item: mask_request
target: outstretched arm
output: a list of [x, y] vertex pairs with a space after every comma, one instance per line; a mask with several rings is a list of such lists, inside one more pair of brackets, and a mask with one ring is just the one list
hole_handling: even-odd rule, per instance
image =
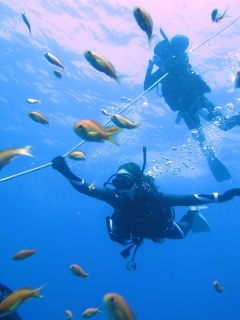
[[67, 164], [65, 159], [60, 156], [56, 156], [52, 161], [52, 168], [60, 172], [71, 184], [77, 191], [84, 194], [89, 196], [106, 202], [113, 206], [115, 201], [115, 196], [113, 192], [109, 189], [105, 188], [90, 188], [90, 185], [81, 178], [72, 173]]
[[157, 205], [160, 206], [189, 206], [200, 205], [210, 203], [220, 203], [232, 200], [234, 196], [240, 196], [240, 188], [234, 188], [236, 189], [231, 189], [225, 192], [224, 194], [220, 195], [218, 193], [214, 193], [211, 195], [202, 194], [186, 195], [179, 195], [159, 193], [157, 196]]

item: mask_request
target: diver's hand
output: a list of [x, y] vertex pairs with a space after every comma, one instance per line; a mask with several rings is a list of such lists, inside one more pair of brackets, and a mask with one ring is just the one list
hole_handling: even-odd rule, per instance
[[[154, 63], [153, 59], [150, 59], [149, 62], [148, 68], [153, 68], [154, 64]], [[154, 58], [154, 57], [153, 56], [153, 58]]]
[[233, 199], [233, 197], [238, 196], [240, 196], [240, 188], [233, 188], [235, 189], [231, 189], [227, 191], [221, 195], [218, 196], [218, 198], [219, 202], [223, 202], [228, 201]]
[[52, 168], [58, 171], [63, 174], [68, 172], [70, 171], [66, 162], [65, 158], [61, 156], [56, 156], [52, 161]]

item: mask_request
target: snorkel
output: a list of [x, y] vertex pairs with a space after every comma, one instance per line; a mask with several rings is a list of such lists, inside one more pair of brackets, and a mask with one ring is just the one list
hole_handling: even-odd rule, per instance
[[141, 171], [140, 177], [139, 180], [141, 180], [143, 176], [146, 165], [146, 147], [144, 144], [143, 149], [143, 165]]

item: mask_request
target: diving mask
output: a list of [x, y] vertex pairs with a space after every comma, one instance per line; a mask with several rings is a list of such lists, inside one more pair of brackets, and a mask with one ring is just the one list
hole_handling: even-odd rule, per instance
[[129, 190], [133, 187], [136, 182], [135, 178], [132, 175], [128, 174], [119, 174], [112, 180], [112, 184], [116, 189], [121, 190]]

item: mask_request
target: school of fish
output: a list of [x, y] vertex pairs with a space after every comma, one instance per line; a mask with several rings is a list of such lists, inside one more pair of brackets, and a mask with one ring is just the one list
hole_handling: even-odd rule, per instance
[[[106, 110], [102, 109], [102, 113], [110, 118], [117, 127], [104, 127], [95, 120], [82, 120], [74, 125], [74, 130], [77, 135], [84, 140], [94, 142], [103, 142], [106, 140], [116, 145], [119, 145], [114, 138], [122, 129], [134, 129], [139, 127], [139, 123], [135, 124], [130, 120], [120, 114], [109, 114]], [[96, 308], [89, 308], [84, 311], [81, 316], [83, 318], [89, 318], [103, 312], [99, 309], [104, 306], [105, 312], [109, 320], [136, 320], [135, 315], [127, 302], [122, 296], [117, 293], [109, 293], [104, 295], [103, 300], [103, 304]], [[22, 304], [32, 298], [42, 298], [40, 292], [45, 285], [35, 289], [28, 287], [23, 287], [15, 291], [5, 298], [0, 304], [0, 318], [12, 313]], [[90, 65], [98, 71], [103, 73], [120, 84], [120, 80], [123, 76], [118, 73], [112, 63], [100, 54], [91, 50], [84, 50], [84, 56]], [[139, 27], [146, 33], [148, 41], [149, 48], [151, 48], [151, 42], [153, 38], [153, 21], [148, 12], [141, 7], [135, 6], [133, 9], [133, 14]], [[0, 170], [18, 156], [22, 155], [32, 157], [32, 155], [29, 151], [32, 146], [26, 146], [19, 148], [6, 148], [0, 152]], [[50, 122], [45, 115], [38, 111], [29, 111], [27, 116], [35, 122], [48, 126]], [[24, 249], [17, 252], [12, 258], [15, 261], [22, 261], [36, 254], [38, 249]], [[70, 270], [74, 276], [85, 279], [91, 274], [85, 272], [78, 264], [71, 264]], [[59, 59], [49, 52], [44, 52], [44, 57], [52, 64], [64, 70], [65, 67]], [[82, 151], [78, 150], [70, 153], [67, 158], [78, 161], [82, 161], [86, 159], [86, 154]], [[219, 13], [217, 8], [211, 12], [211, 18], [213, 22], [219, 22], [226, 17], [227, 8], [223, 14]], [[28, 29], [30, 35], [32, 35], [31, 24], [24, 11], [22, 14], [22, 18]], [[240, 87], [240, 68], [235, 75], [234, 82], [235, 89]], [[214, 290], [222, 295], [223, 288], [218, 281], [213, 281]], [[30, 104], [41, 104], [40, 100], [29, 98], [25, 101]], [[61, 79], [63, 75], [62, 70], [54, 70], [53, 73], [57, 78]], [[65, 317], [68, 319], [73, 319], [72, 313], [69, 309], [65, 309]], [[94, 181], [89, 187], [89, 191], [94, 189]]]

